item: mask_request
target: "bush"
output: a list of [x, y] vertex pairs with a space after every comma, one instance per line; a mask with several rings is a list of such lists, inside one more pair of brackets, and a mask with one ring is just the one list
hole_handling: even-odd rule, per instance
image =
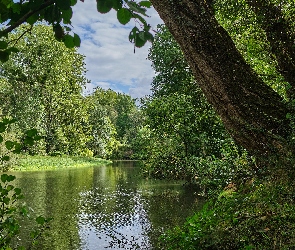
[[180, 249], [221, 249], [225, 250], [242, 249], [294, 249], [295, 245], [295, 210], [294, 197], [295, 185], [268, 182], [263, 184], [254, 184], [251, 182], [246, 185], [242, 186], [238, 190], [233, 186], [222, 191], [218, 198], [212, 199], [205, 205], [201, 211], [197, 212], [194, 216], [189, 218], [183, 227], [178, 227], [162, 236], [162, 245], [163, 249], [171, 249], [175, 250]]
[[146, 175], [154, 178], [163, 179], [180, 179], [185, 180], [189, 184], [195, 184], [200, 186], [205, 190], [219, 189], [231, 182], [238, 182], [240, 183], [252, 178], [254, 172], [252, 168], [254, 162], [252, 158], [248, 155], [246, 151], [241, 151], [234, 145], [223, 148], [222, 157], [208, 156], [191, 156], [185, 157], [178, 153], [177, 154], [177, 149], [171, 147], [171, 144], [170, 147], [160, 147], [151, 153], [151, 157], [145, 163], [144, 171]]

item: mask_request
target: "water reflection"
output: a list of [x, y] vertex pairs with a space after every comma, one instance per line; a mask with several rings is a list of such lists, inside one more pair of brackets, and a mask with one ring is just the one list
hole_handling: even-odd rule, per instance
[[[167, 229], [183, 223], [186, 217], [190, 215], [200, 206], [195, 193], [189, 190], [185, 190], [181, 184], [174, 182], [169, 182], [150, 180], [145, 180], [140, 177], [140, 169], [131, 162], [119, 162], [112, 164], [114, 165], [56, 171], [29, 172], [17, 173], [18, 185], [22, 187], [28, 203], [37, 215], [43, 215], [54, 218], [44, 240], [36, 249], [52, 250], [59, 249], [68, 250], [121, 249], [158, 249], [158, 236]], [[31, 223], [27, 220], [22, 226], [26, 233], [31, 229]], [[26, 234], [21, 234], [21, 241], [25, 241]]]

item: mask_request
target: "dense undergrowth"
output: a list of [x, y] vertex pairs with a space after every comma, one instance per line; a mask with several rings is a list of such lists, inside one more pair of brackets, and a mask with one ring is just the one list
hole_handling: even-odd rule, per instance
[[223, 190], [220, 195], [210, 199], [202, 209], [193, 216], [187, 219], [185, 225], [173, 229], [162, 236], [162, 249], [262, 249], [294, 249], [295, 245], [295, 222], [294, 195], [295, 187], [293, 181], [280, 181], [274, 182], [271, 180], [262, 182], [251, 180], [247, 184], [238, 187], [234, 185], [230, 185]]

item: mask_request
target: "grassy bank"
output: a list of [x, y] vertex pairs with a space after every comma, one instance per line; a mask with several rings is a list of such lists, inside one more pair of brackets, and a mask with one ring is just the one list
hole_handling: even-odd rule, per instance
[[26, 155], [19, 158], [17, 163], [13, 166], [12, 170], [15, 171], [23, 170], [21, 171], [36, 170], [49, 170], [66, 168], [70, 168], [85, 167], [109, 164], [111, 163], [111, 161], [98, 158], [91, 157], [71, 156], [30, 156]]

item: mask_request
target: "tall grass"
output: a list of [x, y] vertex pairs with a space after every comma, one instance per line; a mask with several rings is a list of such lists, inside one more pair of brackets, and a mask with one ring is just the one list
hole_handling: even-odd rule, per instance
[[22, 170], [20, 171], [44, 170], [48, 170], [68, 168], [72, 168], [85, 167], [101, 165], [110, 164], [111, 161], [98, 158], [91, 157], [73, 156], [30, 156], [26, 155], [20, 157], [17, 163], [12, 167], [12, 171], [17, 171]]

